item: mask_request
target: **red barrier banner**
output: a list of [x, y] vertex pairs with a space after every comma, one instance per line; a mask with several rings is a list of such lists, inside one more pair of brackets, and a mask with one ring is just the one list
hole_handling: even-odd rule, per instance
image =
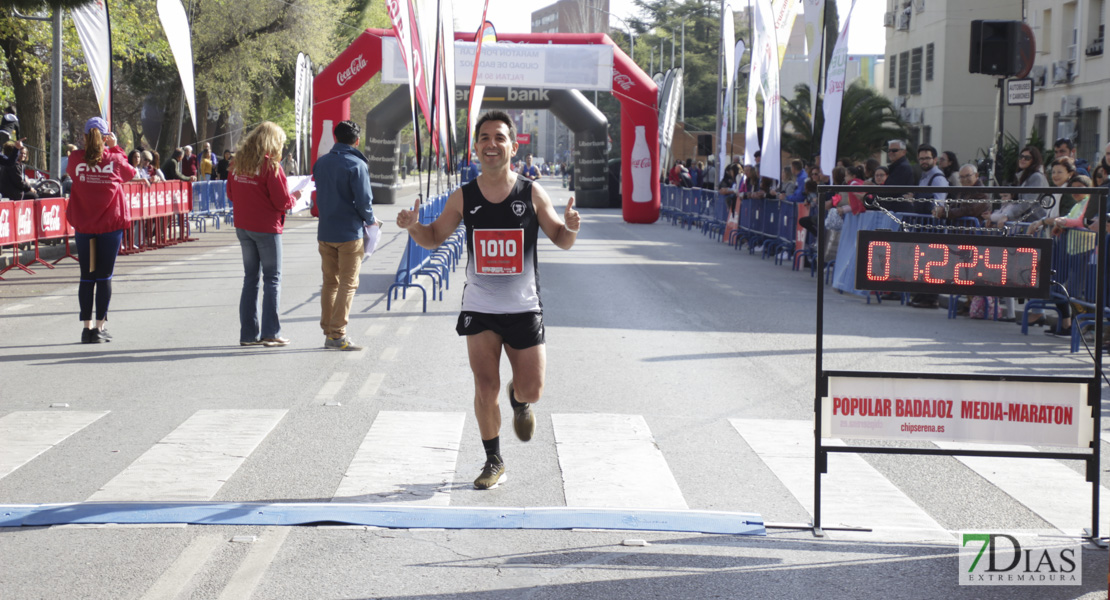
[[131, 220], [137, 220], [141, 218], [141, 207], [142, 207], [140, 190], [137, 186], [131, 185], [123, 185], [123, 191], [125, 204], [130, 208], [129, 216]]
[[36, 235], [39, 240], [59, 238], [73, 235], [73, 229], [69, 226], [66, 216], [66, 208], [67, 200], [63, 198], [48, 198], [34, 200], [35, 213], [38, 217], [37, 222]]
[[152, 191], [154, 196], [154, 216], [159, 217], [169, 215], [169, 210], [167, 204], [167, 199], [166, 186], [160, 184], [152, 187]]
[[14, 216], [15, 226], [14, 237], [11, 241], [18, 243], [35, 241], [36, 231], [34, 214], [35, 204], [35, 200], [24, 200], [20, 201], [14, 201]]
[[10, 201], [0, 201], [0, 247], [14, 243], [15, 219], [15, 209], [14, 202]]

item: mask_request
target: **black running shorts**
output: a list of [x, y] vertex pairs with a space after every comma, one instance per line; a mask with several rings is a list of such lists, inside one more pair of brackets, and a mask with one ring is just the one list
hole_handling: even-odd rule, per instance
[[515, 349], [520, 350], [544, 344], [545, 338], [541, 312], [530, 312], [510, 314], [494, 314], [465, 311], [461, 311], [455, 331], [461, 336], [475, 335], [487, 330], [492, 331], [501, 337], [504, 343]]

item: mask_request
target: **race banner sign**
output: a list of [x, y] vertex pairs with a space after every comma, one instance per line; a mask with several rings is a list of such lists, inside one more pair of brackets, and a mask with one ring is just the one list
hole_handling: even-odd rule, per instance
[[[608, 91], [612, 90], [613, 47], [606, 45], [520, 44], [501, 42], [483, 44], [476, 85], [509, 86], [519, 88], [567, 89]], [[402, 57], [395, 37], [383, 37], [382, 42], [382, 83], [407, 84], [408, 80]], [[455, 41], [455, 85], [469, 88], [477, 49], [476, 42]]]
[[969, 442], [993, 444], [1012, 444], [1088, 448], [1093, 438], [1091, 410], [1087, 403], [1087, 383], [1063, 382], [882, 378], [829, 376], [828, 381], [829, 396], [822, 399], [822, 437], [876, 440]]

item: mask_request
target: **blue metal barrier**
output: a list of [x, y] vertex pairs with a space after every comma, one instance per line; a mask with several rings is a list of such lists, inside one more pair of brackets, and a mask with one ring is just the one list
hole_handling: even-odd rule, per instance
[[[443, 289], [449, 289], [449, 275], [458, 265], [461, 255], [465, 248], [465, 229], [460, 225], [448, 239], [436, 249], [429, 250], [418, 245], [410, 236], [395, 276], [395, 281], [387, 290], [387, 311], [391, 309], [392, 300], [396, 299], [399, 291], [402, 298], [406, 298], [409, 287], [421, 290], [423, 303], [423, 312], [427, 313], [427, 289], [421, 284], [415, 282], [415, 278], [421, 275], [425, 275], [432, 279], [432, 300], [443, 300]], [[430, 201], [420, 204], [419, 222], [428, 226], [441, 215], [447, 203], [449, 193], [433, 197]]]

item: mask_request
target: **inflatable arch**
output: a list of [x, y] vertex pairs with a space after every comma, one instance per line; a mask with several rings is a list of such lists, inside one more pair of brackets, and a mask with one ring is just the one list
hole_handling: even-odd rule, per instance
[[[603, 208], [609, 206], [607, 162], [608, 124], [606, 117], [580, 91], [563, 89], [537, 90], [487, 87], [482, 109], [507, 109], [511, 108], [548, 109], [563, 123], [574, 132], [574, 194], [577, 206], [589, 208]], [[411, 121], [409, 96], [407, 86], [400, 86], [367, 113], [364, 141], [376, 203], [394, 204], [400, 166], [400, 146], [396, 136], [400, 130]], [[460, 86], [456, 91], [456, 99], [460, 106], [466, 106], [468, 90]]]
[[[621, 103], [621, 146], [622, 212], [624, 220], [631, 223], [653, 223], [658, 219], [660, 208], [660, 168], [658, 152], [657, 85], [605, 34], [534, 34], [499, 34], [498, 42], [548, 44], [606, 44], [613, 47], [612, 95]], [[333, 143], [332, 130], [335, 123], [350, 118], [350, 96], [381, 70], [382, 57], [381, 38], [394, 36], [391, 30], [368, 29], [313, 79], [314, 103], [312, 115], [313, 123], [312, 162]], [[473, 34], [456, 34], [456, 40], [469, 40]], [[365, 132], [363, 137], [373, 137], [371, 132]]]

